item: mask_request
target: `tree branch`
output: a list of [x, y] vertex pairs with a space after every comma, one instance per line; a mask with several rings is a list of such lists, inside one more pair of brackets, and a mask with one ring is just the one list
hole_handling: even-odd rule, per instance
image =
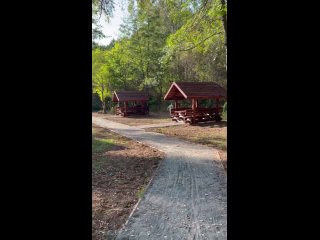
[[215, 33], [205, 38], [196, 44], [189, 48], [185, 49], [181, 49], [178, 51], [187, 51], [191, 50], [195, 48], [210, 38], [216, 35], [221, 34], [223, 33], [221, 32], [217, 32], [219, 33]]

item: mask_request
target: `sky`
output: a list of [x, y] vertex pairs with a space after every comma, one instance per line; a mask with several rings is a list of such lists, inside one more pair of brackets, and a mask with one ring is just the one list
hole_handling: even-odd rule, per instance
[[113, 38], [116, 39], [119, 37], [119, 28], [122, 22], [122, 20], [125, 16], [125, 11], [126, 7], [121, 2], [121, 0], [116, 0], [115, 3], [115, 8], [113, 13], [113, 17], [111, 18], [109, 23], [107, 23], [104, 15], [101, 16], [99, 23], [102, 27], [101, 29], [105, 36], [110, 36], [105, 38], [95, 41], [101, 45], [105, 45], [109, 44], [112, 40]]

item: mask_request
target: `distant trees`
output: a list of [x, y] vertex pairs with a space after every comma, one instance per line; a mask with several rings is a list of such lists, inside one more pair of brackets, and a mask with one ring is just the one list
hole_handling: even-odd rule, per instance
[[[226, 87], [227, 83], [226, 60], [226, 17], [227, 9], [225, 0], [159, 0], [155, 1], [149, 0], [128, 0], [128, 16], [121, 28], [121, 37], [104, 48], [95, 46], [92, 53], [92, 75], [94, 91], [98, 93], [102, 102], [114, 90], [120, 89], [129, 90], [133, 89], [146, 91], [156, 99], [159, 105], [171, 82], [176, 81], [214, 81]], [[96, 4], [100, 2], [99, 9], [110, 16], [114, 5], [114, 1], [92, 0]], [[99, 14], [98, 9], [95, 14]]]

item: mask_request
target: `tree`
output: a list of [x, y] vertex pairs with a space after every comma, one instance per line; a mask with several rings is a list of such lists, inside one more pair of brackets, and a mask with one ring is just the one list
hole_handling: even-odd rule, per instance
[[92, 83], [93, 92], [97, 94], [101, 100], [102, 104], [103, 113], [106, 113], [106, 98], [110, 96], [110, 92], [108, 78], [109, 67], [106, 61], [106, 52], [98, 48], [94, 50], [93, 49], [92, 60], [92, 77], [93, 85]]
[[[107, 47], [95, 46], [100, 51], [93, 50], [93, 81], [99, 88], [101, 98], [105, 98], [114, 90], [140, 90], [148, 92], [154, 98], [156, 103], [159, 107], [164, 94], [172, 81], [213, 81], [227, 87], [226, 57], [227, 49], [226, 44], [227, 32], [226, 4], [226, 0], [124, 0], [128, 2], [128, 14], [121, 28], [121, 37]], [[98, 0], [94, 2], [99, 16], [99, 11], [110, 16], [114, 2]], [[105, 6], [101, 7], [102, 1]]]
[[114, 0], [92, 0], [92, 4], [96, 11], [97, 9], [100, 15], [103, 13], [106, 15], [108, 21], [112, 15], [114, 8]]
[[98, 47], [98, 43], [97, 45], [96, 40], [100, 39], [105, 37], [105, 36], [102, 32], [101, 27], [102, 26], [98, 24], [98, 21], [100, 17], [98, 17], [98, 8], [94, 5], [92, 5], [92, 48], [94, 48]]

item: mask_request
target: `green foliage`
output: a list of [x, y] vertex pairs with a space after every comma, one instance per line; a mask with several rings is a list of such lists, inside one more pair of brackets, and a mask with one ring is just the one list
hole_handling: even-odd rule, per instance
[[156, 1], [148, 0], [128, 0], [128, 16], [121, 27], [121, 38], [104, 48], [98, 47], [92, 50], [92, 68], [93, 92], [97, 93], [102, 101], [111, 96], [113, 90], [142, 90], [152, 96], [149, 104], [151, 111], [162, 105], [164, 95], [173, 81], [213, 81], [227, 87], [226, 58], [225, 37], [222, 19], [222, 15], [226, 13], [226, 7], [221, 4], [221, 0], [202, 1], [190, 0], [160, 0]]
[[227, 102], [225, 102], [223, 106], [223, 112], [227, 112]]
[[98, 45], [96, 42], [96, 40], [100, 39], [105, 37], [105, 36], [102, 32], [101, 27], [102, 26], [98, 24], [98, 19], [99, 21], [100, 16], [98, 13], [99, 8], [97, 5], [97, 1], [93, 0], [92, 5], [92, 47], [93, 49], [99, 46]]
[[223, 106], [223, 110], [222, 117], [223, 120], [227, 120], [227, 102], [225, 102]]
[[92, 109], [93, 111], [97, 111], [101, 110], [102, 103], [98, 95], [99, 94], [93, 93], [92, 96]]
[[109, 20], [110, 17], [112, 17], [115, 3], [114, 4], [114, 0], [92, 0], [92, 6], [93, 12], [94, 14], [98, 14], [99, 12], [100, 16], [103, 12], [105, 14], [108, 20]]

